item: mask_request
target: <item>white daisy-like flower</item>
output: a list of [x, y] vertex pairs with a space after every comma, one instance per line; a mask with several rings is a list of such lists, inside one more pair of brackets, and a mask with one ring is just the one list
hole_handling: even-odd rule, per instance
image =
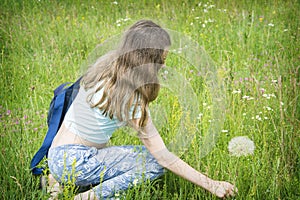
[[232, 94], [240, 94], [241, 92], [241, 90], [239, 89], [237, 90], [233, 90]]
[[199, 113], [198, 117], [197, 118], [198, 120], [202, 120], [201, 119], [203, 115], [203, 113]]
[[256, 117], [255, 118], [260, 121], [261, 121], [261, 119], [260, 115], [256, 115]]
[[254, 142], [251, 140], [246, 136], [239, 136], [231, 139], [228, 145], [228, 150], [231, 155], [239, 157], [240, 156], [245, 156], [251, 154], [251, 156], [254, 152], [255, 148]]
[[265, 106], [263, 107], [269, 111], [273, 111], [273, 109], [272, 108], [268, 106]]
[[135, 186], [138, 184], [139, 180], [138, 179], [134, 179], [133, 184]]

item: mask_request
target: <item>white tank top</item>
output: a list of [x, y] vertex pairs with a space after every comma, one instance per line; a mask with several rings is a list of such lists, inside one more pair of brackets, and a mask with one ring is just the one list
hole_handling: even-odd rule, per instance
[[[87, 91], [81, 86], [77, 95], [72, 104], [67, 112], [65, 117], [64, 122], [66, 126], [70, 131], [79, 136], [91, 142], [100, 144], [107, 143], [110, 138], [115, 130], [120, 127], [126, 125], [126, 122], [120, 122], [115, 116], [112, 120], [108, 116], [104, 116], [99, 108], [91, 108], [89, 103], [87, 102], [87, 98], [89, 94], [94, 91], [96, 87]], [[97, 103], [101, 98], [103, 94], [103, 89], [93, 95], [92, 100], [91, 98], [92, 103]], [[137, 118], [141, 118], [141, 112], [139, 108], [134, 117]], [[131, 117], [133, 110], [133, 105], [129, 115]]]

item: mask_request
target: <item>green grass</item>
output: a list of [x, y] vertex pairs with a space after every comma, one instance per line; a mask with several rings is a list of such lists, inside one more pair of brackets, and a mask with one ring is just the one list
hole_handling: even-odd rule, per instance
[[[224, 129], [229, 131], [220, 133], [215, 148], [206, 156], [201, 156], [201, 140], [209, 124], [210, 111], [205, 103], [210, 104], [203, 81], [196, 71], [184, 70], [182, 72], [189, 81], [197, 94], [203, 119], [197, 126], [197, 133], [188, 150], [181, 158], [189, 164], [213, 178], [233, 182], [240, 189], [236, 199], [300, 199], [300, 160], [299, 155], [300, 137], [299, 133], [300, 103], [299, 96], [300, 40], [300, 2], [296, 0], [280, 1], [207, 1], [181, 1], [118, 1], [118, 5], [110, 1], [51, 1], [47, 0], [25, 1], [0, 0], [0, 73], [1, 77], [0, 94], [0, 141], [1, 145], [0, 166], [0, 199], [47, 199], [47, 195], [38, 189], [38, 179], [30, 174], [29, 167], [30, 160], [42, 141], [47, 129], [46, 124], [47, 111], [52, 95], [52, 90], [62, 82], [73, 81], [80, 76], [83, 62], [98, 44], [114, 35], [122, 33], [129, 25], [142, 18], [152, 19], [158, 22], [164, 27], [176, 31], [189, 37], [204, 47], [217, 66], [220, 77], [224, 80], [226, 92], [226, 104]], [[171, 173], [167, 173], [164, 177], [153, 183], [144, 184], [127, 192], [127, 199], [216, 199], [212, 195]], [[169, 123], [161, 127], [161, 135], [169, 142], [176, 128], [178, 107], [177, 99], [163, 89], [157, 102], [166, 106]], [[256, 147], [254, 155], [240, 158], [230, 156], [227, 149], [230, 139], [244, 134], [254, 141]], [[138, 144], [137, 138], [126, 134], [121, 130], [115, 134], [111, 144], [131, 143]], [[167, 60], [167, 65], [174, 66], [179, 70], [185, 64], [189, 70], [189, 64], [171, 55]]]

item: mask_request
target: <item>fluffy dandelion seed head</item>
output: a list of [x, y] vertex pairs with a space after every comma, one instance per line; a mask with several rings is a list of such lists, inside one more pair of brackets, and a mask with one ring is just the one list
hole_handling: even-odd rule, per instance
[[246, 136], [239, 136], [231, 139], [228, 145], [228, 148], [229, 152], [231, 155], [239, 157], [240, 156], [245, 156], [251, 154], [251, 156], [254, 152], [255, 148], [254, 142], [251, 140]]

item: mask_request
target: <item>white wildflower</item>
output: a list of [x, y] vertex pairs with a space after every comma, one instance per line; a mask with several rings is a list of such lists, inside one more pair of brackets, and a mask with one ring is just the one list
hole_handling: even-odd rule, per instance
[[116, 1], [112, 2], [113, 4], [117, 5], [118, 3], [119, 2]]
[[256, 117], [255, 118], [260, 121], [261, 121], [261, 119], [260, 115], [256, 115]]
[[203, 113], [199, 113], [198, 117], [197, 118], [198, 120], [202, 120], [201, 119], [203, 115]]
[[234, 90], [233, 89], [232, 94], [240, 94], [242, 92], [239, 88], [238, 90]]
[[263, 94], [262, 96], [268, 99], [270, 99], [270, 96], [267, 94]]
[[239, 136], [231, 139], [228, 145], [228, 150], [231, 155], [239, 157], [240, 156], [244, 156], [255, 153], [254, 152], [255, 148], [254, 142], [251, 140], [246, 136]]
[[224, 133], [228, 133], [228, 130], [223, 130], [220, 132]]
[[263, 94], [262, 96], [268, 99], [270, 99], [272, 97], [276, 98], [276, 95], [272, 93], [273, 94]]
[[279, 102], [281, 103], [279, 104], [283, 106], [285, 104], [283, 102]]
[[134, 179], [133, 184], [135, 187], [138, 183], [138, 179]]
[[117, 19], [116, 22], [116, 23], [118, 27], [122, 25], [120, 24], [124, 24], [123, 23], [128, 21], [129, 20], [131, 19], [127, 17], [126, 18], [122, 19], [124, 18]]
[[273, 23], [269, 23], [268, 26], [273, 27], [274, 27], [274, 24]]
[[255, 99], [253, 98], [255, 97], [251, 97], [246, 95], [242, 97], [242, 99], [251, 100]]
[[273, 109], [271, 107], [267, 106], [263, 107], [269, 111], [272, 111]]

